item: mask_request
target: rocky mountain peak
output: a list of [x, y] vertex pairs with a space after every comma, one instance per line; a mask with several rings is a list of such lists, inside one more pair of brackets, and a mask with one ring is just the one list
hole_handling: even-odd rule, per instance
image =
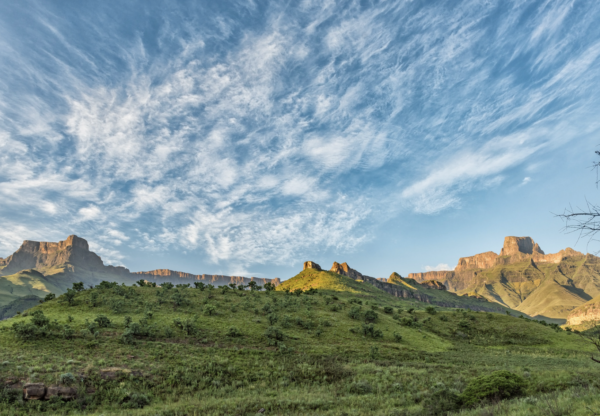
[[4, 260], [6, 267], [2, 270], [2, 274], [6, 275], [18, 272], [25, 269], [30, 269], [44, 267], [51, 267], [67, 263], [81, 267], [88, 270], [103, 270], [105, 266], [99, 256], [89, 250], [89, 245], [86, 240], [75, 235], [70, 235], [66, 240], [57, 242], [41, 242], [25, 240], [19, 249], [13, 254]]
[[507, 236], [505, 238], [503, 247], [500, 253], [500, 256], [506, 256], [517, 255], [521, 253], [526, 254], [532, 254], [536, 253], [544, 255], [545, 253], [539, 246], [531, 237], [521, 237]]

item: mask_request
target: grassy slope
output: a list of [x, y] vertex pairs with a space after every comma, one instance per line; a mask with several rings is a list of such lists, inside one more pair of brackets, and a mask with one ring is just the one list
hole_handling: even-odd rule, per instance
[[[406, 310], [410, 307], [426, 305], [386, 296], [376, 289], [326, 272], [319, 274], [305, 273], [304, 279], [291, 279], [287, 285], [295, 288], [327, 284], [333, 290], [319, 290], [317, 294], [296, 296], [277, 291], [272, 294], [214, 290], [178, 289], [190, 305], [175, 307], [172, 301], [158, 304], [158, 293], [165, 293], [165, 299], [172, 299], [176, 289], [134, 288], [124, 298], [113, 290], [88, 290], [77, 295], [74, 306], [68, 306], [63, 297], [35, 307], [63, 326], [71, 315], [77, 336], [71, 340], [54, 338], [23, 343], [16, 341], [10, 329], [13, 323], [28, 321], [29, 317], [20, 316], [0, 323], [0, 376], [26, 381], [33, 380], [53, 384], [61, 373], [88, 374], [96, 393], [86, 398], [87, 411], [97, 414], [138, 414], [157, 415], [192, 414], [253, 414], [263, 406], [269, 414], [386, 414], [421, 414], [433, 392], [441, 383], [459, 391], [475, 376], [502, 369], [530, 375], [529, 394], [536, 396], [543, 392], [566, 389], [578, 382], [590, 383], [597, 378], [597, 369], [589, 360], [590, 345], [574, 335], [525, 320], [498, 314], [452, 311], [430, 315], [421, 310], [410, 314], [402, 312], [399, 317], [416, 318], [416, 327], [407, 327], [380, 310], [376, 328], [383, 330], [383, 339], [365, 338], [349, 331], [362, 323], [347, 316], [353, 298], [363, 301], [362, 310], [388, 305]], [[118, 343], [124, 328], [124, 316], [131, 316], [134, 322], [140, 321], [148, 310], [154, 312], [150, 321], [155, 335], [140, 339], [135, 346]], [[268, 344], [264, 334], [270, 325], [265, 305], [279, 318], [275, 326], [287, 335], [283, 341], [291, 353], [284, 354]], [[0, 408], [0, 414], [39, 414], [39, 406], [64, 411], [77, 408], [79, 402], [52, 405], [47, 402]], [[94, 375], [108, 366], [140, 371], [144, 374], [113, 382], [99, 381]], [[123, 410], [120, 403], [133, 391], [152, 395], [152, 405], [141, 411]], [[98, 314], [107, 315], [113, 323], [111, 327], [100, 330], [95, 348], [93, 339], [80, 333]], [[199, 333], [188, 337], [173, 325], [173, 318], [195, 318]], [[374, 389], [370, 394], [358, 395], [353, 392], [352, 384], [363, 380]], [[226, 335], [233, 325], [244, 335], [236, 339]], [[304, 329], [293, 322], [297, 319], [315, 324], [311, 329]], [[100, 296], [99, 307], [92, 307], [89, 301], [93, 292]], [[529, 414], [542, 414], [543, 409], [531, 405]], [[205, 315], [211, 304], [218, 314]], [[401, 334], [402, 341], [394, 342], [393, 333]], [[121, 309], [117, 314], [112, 305], [120, 304]], [[287, 315], [291, 323], [289, 327], [283, 324]], [[320, 325], [327, 320], [332, 326]], [[334, 304], [340, 311], [331, 311]]]

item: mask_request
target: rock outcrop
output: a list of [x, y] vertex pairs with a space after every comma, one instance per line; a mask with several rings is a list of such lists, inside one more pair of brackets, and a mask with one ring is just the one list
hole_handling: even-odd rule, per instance
[[258, 284], [263, 285], [270, 282], [276, 286], [278, 286], [281, 282], [279, 278], [270, 279], [253, 277], [249, 278], [241, 276], [211, 275], [206, 274], [198, 275], [166, 269], [158, 269], [156, 270], [131, 273], [133, 275], [148, 281], [153, 281], [159, 283], [167, 281], [176, 282], [191, 283], [194, 281], [198, 281], [216, 286], [229, 285], [227, 284], [233, 283], [237, 285], [247, 284], [251, 281], [256, 281]]
[[598, 296], [589, 301], [575, 309], [571, 311], [567, 317], [567, 324], [573, 326], [580, 325], [587, 322], [600, 322], [600, 296]]
[[319, 270], [317, 271], [322, 271], [322, 270], [319, 264], [316, 263], [311, 261], [305, 261], [303, 265], [303, 270], [312, 269]]

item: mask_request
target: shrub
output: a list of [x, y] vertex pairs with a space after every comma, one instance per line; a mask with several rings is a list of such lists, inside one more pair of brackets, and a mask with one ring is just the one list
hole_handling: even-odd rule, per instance
[[145, 280], [142, 279], [135, 282], [139, 285], [137, 286], [143, 287], [147, 286], [147, 284]]
[[142, 394], [134, 393], [128, 396], [121, 406], [126, 409], [140, 409], [150, 404], [150, 400], [147, 395]]
[[277, 322], [278, 318], [276, 314], [272, 313], [268, 315], [268, 320], [270, 325], [273, 325]]
[[368, 310], [367, 312], [366, 310], [364, 317], [366, 322], [374, 322], [378, 320], [378, 313], [372, 310]]
[[395, 342], [400, 342], [402, 341], [402, 337], [399, 333], [395, 332], [394, 331], [393, 337]]
[[99, 295], [97, 292], [93, 291], [90, 296], [89, 303], [90, 303], [92, 307], [97, 307], [99, 302]]
[[213, 306], [209, 304], [206, 304], [204, 308], [204, 314], [210, 316], [215, 314], [216, 312], [216, 308]]
[[300, 296], [303, 292], [303, 290], [301, 289], [295, 289], [293, 292], [293, 294], [297, 295], [295, 296]]
[[336, 304], [335, 304], [331, 306], [330, 310], [334, 312], [337, 312], [341, 310], [341, 306]]
[[449, 319], [448, 318], [446, 315], [442, 315], [441, 317], [440, 315], [440, 320], [444, 322], [448, 322]]
[[483, 401], [490, 401], [494, 402], [518, 396], [523, 394], [526, 386], [526, 380], [520, 376], [505, 370], [501, 370], [493, 373], [475, 378], [470, 381], [460, 397], [462, 404], [466, 407], [471, 407], [476, 405]]
[[59, 376], [59, 380], [60, 384], [62, 384], [66, 386], [70, 386], [76, 383], [76, 379], [74, 375], [71, 373], [66, 373]]
[[410, 314], [411, 314], [413, 313], [415, 309], [414, 308], [410, 308], [406, 311]]
[[350, 318], [358, 320], [361, 316], [361, 308], [358, 306], [353, 306], [348, 313], [348, 315]]
[[351, 304], [356, 304], [361, 305], [363, 304], [362, 300], [354, 298], [353, 298], [348, 301]]
[[354, 382], [351, 384], [349, 389], [351, 394], [368, 394], [372, 392], [373, 388], [368, 382], [364, 381], [360, 381], [358, 382]]
[[384, 307], [383, 311], [385, 312], [383, 313], [390, 314], [390, 316], [394, 312], [392, 307], [386, 306], [387, 307]]
[[194, 320], [187, 319], [183, 320], [176, 318], [173, 322], [175, 326], [183, 331], [186, 335], [190, 336], [194, 335], [197, 331]]
[[281, 341], [283, 340], [285, 336], [282, 331], [281, 332], [278, 328], [270, 326], [265, 332], [264, 335], [268, 340], [270, 345], [276, 345], [276, 341]]
[[17, 338], [23, 341], [28, 341], [42, 338], [48, 336], [47, 326], [39, 327], [34, 324], [30, 322], [28, 323], [14, 323], [12, 328]]
[[102, 281], [97, 287], [101, 289], [110, 289], [114, 288], [118, 286], [118, 284], [119, 283], [115, 282]]
[[74, 335], [74, 331], [69, 325], [65, 325], [63, 328], [63, 338], [66, 339], [72, 339]]
[[42, 327], [47, 326], [50, 322], [50, 320], [44, 315], [43, 311], [39, 310], [34, 311], [32, 314], [31, 322], [38, 327]]
[[238, 337], [242, 336], [242, 334], [240, 330], [237, 327], [233, 326], [229, 328], [227, 334], [228, 337]]
[[84, 283], [82, 282], [76, 282], [78, 283], [73, 283], [73, 285], [72, 289], [77, 292], [80, 292], [84, 290]]
[[361, 329], [361, 333], [365, 336], [369, 336], [373, 338], [383, 338], [383, 333], [380, 329], [374, 328], [376, 327], [372, 324], [363, 324]]
[[124, 321], [124, 326], [127, 328], [131, 324], [132, 320], [133, 319], [129, 316], [125, 316]]
[[199, 290], [204, 291], [206, 287], [206, 285], [202, 282], [194, 282], [194, 285], [196, 289], [201, 289]]
[[[21, 390], [17, 389], [13, 389], [4, 385], [4, 383], [0, 383], [0, 405], [5, 405], [3, 404], [10, 405], [16, 403], [21, 400], [23, 394]], [[1, 408], [5, 406], [0, 406]]]
[[56, 297], [57, 296], [53, 293], [48, 293], [44, 298], [44, 302], [46, 302], [54, 300]]
[[190, 284], [188, 283], [184, 284], [176, 284], [176, 288], [189, 288], [190, 286]]
[[461, 320], [458, 324], [459, 327], [466, 329], [470, 328], [470, 324], [469, 322], [465, 320]]
[[378, 358], [379, 354], [379, 347], [375, 345], [371, 345], [370, 352], [369, 354], [370, 358], [374, 360], [374, 359]]
[[71, 289], [67, 289], [67, 291], [64, 295], [67, 302], [68, 302], [69, 306], [73, 306], [74, 304], [75, 296], [77, 292], [75, 290]]
[[400, 324], [404, 326], [411, 327], [415, 325], [415, 323], [413, 319], [409, 317], [402, 317], [400, 321]]
[[109, 318], [103, 315], [98, 315], [94, 320], [94, 322], [96, 322], [99, 328], [106, 328], [110, 326], [111, 322]]
[[267, 292], [270, 292], [275, 290], [275, 285], [272, 283], [269, 282], [265, 283], [264, 287]]
[[437, 314], [437, 311], [435, 307], [431, 306], [427, 306], [426, 308], [426, 312], [431, 315], [433, 315]]
[[165, 282], [161, 284], [161, 286], [162, 288], [168, 290], [172, 289], [174, 287], [173, 283], [169, 282]]

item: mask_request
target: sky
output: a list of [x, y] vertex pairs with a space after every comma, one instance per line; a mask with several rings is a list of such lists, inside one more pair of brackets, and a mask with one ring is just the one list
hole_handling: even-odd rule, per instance
[[12, 254], [24, 240], [59, 241], [74, 233], [86, 239], [107, 264], [123, 265], [134, 271], [162, 268], [197, 273], [289, 278], [301, 270], [303, 261], [312, 260], [329, 269], [334, 260], [376, 277], [455, 268], [458, 258], [492, 250], [499, 254], [505, 235], [530, 236], [548, 253], [571, 247], [583, 252], [597, 252], [600, 247], [565, 232], [558, 214], [568, 207], [598, 201], [595, 172], [591, 169], [600, 140], [600, 3], [593, 1], [271, 1], [32, 1], [0, 2], [0, 258]]

